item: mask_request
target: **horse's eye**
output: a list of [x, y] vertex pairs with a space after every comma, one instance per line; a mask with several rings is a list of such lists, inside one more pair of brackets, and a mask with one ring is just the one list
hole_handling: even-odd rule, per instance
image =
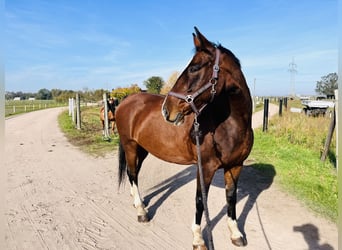
[[189, 67], [189, 72], [192, 73], [196, 72], [197, 71], [201, 68], [200, 65], [196, 64], [198, 65], [193, 65]]

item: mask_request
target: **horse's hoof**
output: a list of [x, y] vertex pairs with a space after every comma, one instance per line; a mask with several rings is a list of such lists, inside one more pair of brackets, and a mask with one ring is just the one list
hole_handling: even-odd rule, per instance
[[204, 245], [193, 245], [193, 250], [207, 250], [207, 247]]
[[138, 215], [138, 222], [143, 223], [149, 222], [148, 216], [146, 215]]
[[245, 238], [241, 237], [235, 239], [231, 239], [232, 243], [236, 246], [240, 247], [248, 245], [247, 244], [247, 240]]

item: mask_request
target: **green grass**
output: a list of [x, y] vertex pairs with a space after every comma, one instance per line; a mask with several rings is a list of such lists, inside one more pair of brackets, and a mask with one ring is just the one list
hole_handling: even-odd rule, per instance
[[271, 164], [274, 166], [276, 173], [275, 181], [286, 191], [294, 195], [311, 209], [315, 212], [326, 217], [336, 223], [338, 214], [337, 207], [337, 172], [335, 166], [336, 162], [334, 150], [335, 140], [331, 143], [330, 157], [324, 163], [320, 159], [321, 153], [327, 133], [328, 126], [330, 121], [328, 118], [315, 118], [307, 117], [302, 114], [285, 113], [285, 116], [275, 118], [271, 121], [268, 132], [264, 133], [259, 129], [255, 131], [255, 143], [249, 158], [256, 162], [256, 167], [263, 171], [267, 170], [257, 167], [267, 164]]
[[69, 141], [74, 145], [79, 147], [83, 151], [92, 155], [96, 157], [103, 157], [107, 154], [115, 150], [118, 144], [119, 137], [116, 135], [111, 134], [111, 140], [104, 140], [102, 133], [102, 124], [99, 117], [99, 108], [83, 108], [81, 112], [81, 129], [77, 130], [74, 123], [69, 115], [67, 111], [61, 113], [58, 118], [59, 125], [61, 129], [65, 134]]
[[30, 112], [42, 109], [57, 107], [67, 106], [67, 104], [65, 103], [59, 103], [53, 100], [22, 100], [18, 101], [10, 100], [6, 100], [5, 103], [5, 117], [6, 117], [23, 113]]

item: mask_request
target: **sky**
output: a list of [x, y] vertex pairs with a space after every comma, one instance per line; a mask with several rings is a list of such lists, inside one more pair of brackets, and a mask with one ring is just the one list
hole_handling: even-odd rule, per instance
[[[128, 87], [135, 83], [144, 89], [144, 81], [153, 76], [161, 76], [166, 82], [174, 71], [182, 72], [194, 54], [192, 34], [195, 25], [208, 40], [220, 44], [229, 49], [240, 59], [243, 72], [253, 95], [268, 96], [272, 95], [281, 96], [292, 94], [301, 95], [314, 95], [316, 84], [323, 76], [336, 72], [338, 68], [338, 0], [265, 0], [243, 1], [221, 0], [156, 1], [148, 0], [143, 1], [77, 0], [60, 0], [56, 1], [44, 0], [6, 0], [5, 5], [5, 29], [3, 33], [5, 37], [5, 91], [37, 92], [41, 89], [83, 90], [110, 89], [121, 87]], [[292, 64], [295, 73], [290, 72]]]

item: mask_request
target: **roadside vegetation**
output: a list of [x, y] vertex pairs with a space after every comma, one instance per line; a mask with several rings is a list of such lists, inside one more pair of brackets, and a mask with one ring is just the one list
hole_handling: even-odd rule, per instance
[[[324, 145], [330, 121], [329, 117], [308, 117], [301, 113], [294, 113], [284, 110], [282, 117], [276, 115], [269, 122], [268, 131], [263, 133], [261, 129], [255, 129], [255, 142], [249, 160], [253, 162], [253, 166], [267, 176], [270, 169], [264, 166], [272, 165], [276, 173], [274, 180], [283, 190], [292, 194], [315, 212], [326, 217], [333, 222], [337, 222], [337, 180], [335, 150], [336, 140], [334, 135], [326, 161], [322, 162], [320, 158]], [[59, 122], [60, 126], [65, 133], [70, 142], [85, 152], [89, 153], [97, 157], [102, 157], [117, 150], [118, 140], [118, 136], [111, 135], [112, 140], [106, 142], [102, 136], [102, 125], [99, 118], [99, 107], [86, 108], [82, 108], [82, 126], [81, 130], [77, 130], [67, 112], [62, 113], [59, 117]], [[291, 101], [288, 106], [288, 110], [292, 107], [297, 107], [301, 104]], [[259, 110], [263, 107], [257, 107]]]
[[119, 137], [116, 135], [111, 134], [111, 140], [104, 140], [102, 133], [102, 124], [100, 120], [100, 107], [87, 107], [83, 108], [82, 107], [81, 116], [82, 125], [80, 130], [76, 129], [75, 123], [72, 120], [67, 111], [61, 113], [58, 118], [59, 125], [62, 131], [64, 132], [70, 143], [78, 147], [83, 151], [92, 155], [96, 157], [103, 157], [112, 152], [117, 148]]
[[294, 195], [315, 212], [329, 219], [333, 222], [337, 222], [338, 211], [337, 200], [338, 202], [336, 160], [336, 137], [334, 133], [327, 159], [323, 162], [320, 160], [327, 135], [330, 122], [329, 115], [326, 117], [308, 117], [301, 113], [296, 113], [284, 112], [281, 117], [276, 116], [269, 121], [268, 131], [263, 133], [261, 129], [255, 130], [255, 143], [249, 159], [256, 163], [253, 166], [267, 174], [267, 169], [262, 167], [270, 163], [276, 172], [275, 181], [286, 191]]

